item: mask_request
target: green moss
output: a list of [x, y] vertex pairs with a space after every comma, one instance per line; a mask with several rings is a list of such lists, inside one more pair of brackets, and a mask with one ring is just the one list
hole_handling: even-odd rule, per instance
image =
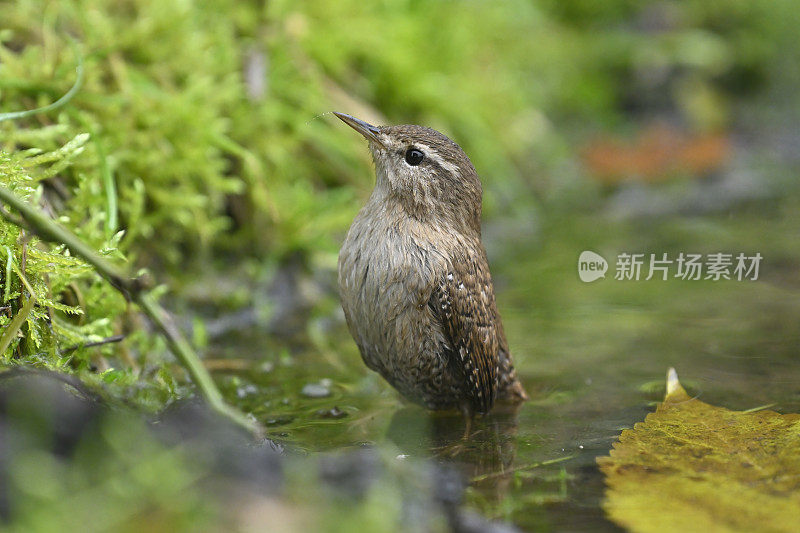
[[[0, 31], [0, 115], [48, 106], [78, 86], [66, 105], [0, 122], [3, 177], [32, 201], [42, 202], [81, 238], [121, 260], [170, 273], [178, 285], [196, 270], [250, 260], [266, 270], [295, 255], [316, 269], [330, 269], [338, 242], [374, 179], [363, 142], [324, 113], [337, 109], [387, 123], [416, 122], [439, 128], [457, 140], [470, 155], [486, 185], [485, 216], [529, 212], [561, 193], [578, 157], [577, 140], [597, 124], [631, 127], [632, 83], [641, 68], [673, 73], [658, 89], [677, 113], [699, 128], [717, 127], [733, 119], [726, 98], [767, 86], [772, 66], [791, 62], [791, 1], [738, 2], [722, 10], [694, 0], [661, 14], [657, 28], [646, 24], [659, 14], [627, 0], [602, 4], [512, 0], [491, 3], [399, 0], [366, 4], [354, 0], [256, 3], [227, 0], [194, 3], [129, 0], [64, 1], [43, 6], [35, 0], [0, 2], [4, 25]], [[37, 301], [9, 348], [15, 357], [58, 364], [57, 350], [109, 336], [125, 328], [126, 304], [82, 264], [59, 250], [28, 243], [24, 268], [19, 230], [5, 223], [0, 226], [0, 260], [6, 265], [4, 325], [24, 307], [17, 270], [30, 278]], [[158, 382], [162, 347], [137, 326], [126, 344], [149, 382]], [[137, 380], [129, 360], [106, 378], [114, 383]], [[593, 204], [603, 192], [580, 181], [580, 203]], [[68, 364], [88, 364], [88, 352], [77, 350]], [[99, 351], [109, 357], [121, 352], [108, 345]], [[81, 84], [76, 84], [76, 66], [83, 64]]]

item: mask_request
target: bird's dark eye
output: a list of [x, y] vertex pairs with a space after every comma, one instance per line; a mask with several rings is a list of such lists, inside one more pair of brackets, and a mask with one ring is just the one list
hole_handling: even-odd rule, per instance
[[409, 148], [405, 154], [405, 160], [408, 164], [412, 166], [416, 166], [420, 164], [423, 160], [425, 156], [423, 152], [417, 149], [413, 148]]

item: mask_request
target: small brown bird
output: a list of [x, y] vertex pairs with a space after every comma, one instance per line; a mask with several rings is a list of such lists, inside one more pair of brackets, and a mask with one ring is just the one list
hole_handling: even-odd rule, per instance
[[481, 234], [482, 185], [472, 164], [459, 145], [437, 131], [416, 125], [376, 127], [346, 114], [334, 113], [369, 141], [378, 176], [373, 192], [352, 223], [338, 257], [338, 279], [342, 304], [349, 329], [368, 368], [378, 372], [405, 397], [432, 410], [460, 409], [470, 421], [474, 412], [487, 413], [497, 399], [520, 403], [528, 398], [516, 375], [496, 303]]

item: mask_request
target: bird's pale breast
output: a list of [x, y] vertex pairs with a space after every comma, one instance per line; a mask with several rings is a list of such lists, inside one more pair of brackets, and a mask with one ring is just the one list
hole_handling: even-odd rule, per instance
[[447, 268], [447, 258], [434, 246], [424, 228], [412, 219], [383, 212], [373, 213], [369, 202], [354, 221], [343, 244], [339, 258], [339, 285], [343, 307], [349, 328], [368, 367], [378, 372], [409, 399], [435, 409], [455, 407], [463, 379], [453, 369], [444, 351], [447, 341], [428, 304], [438, 279]]

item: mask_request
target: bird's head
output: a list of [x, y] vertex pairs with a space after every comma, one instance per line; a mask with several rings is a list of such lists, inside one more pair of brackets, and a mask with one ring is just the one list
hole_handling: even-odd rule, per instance
[[468, 157], [457, 144], [444, 135], [432, 129], [416, 125], [374, 126], [344, 113], [335, 112], [336, 116], [367, 138], [376, 166], [376, 192], [395, 200], [412, 216], [420, 220], [443, 224], [452, 224], [456, 230], [480, 232], [482, 187], [476, 172]]

